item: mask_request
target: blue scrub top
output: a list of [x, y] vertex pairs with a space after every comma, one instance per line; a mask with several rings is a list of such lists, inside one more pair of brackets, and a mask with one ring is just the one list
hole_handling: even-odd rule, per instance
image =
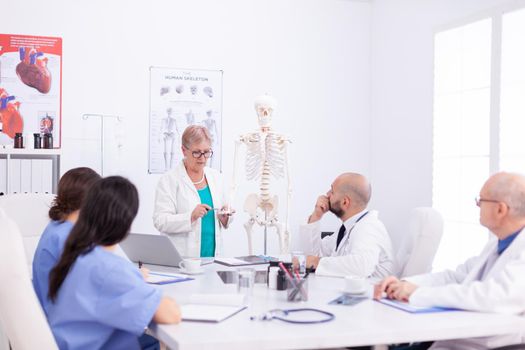
[[73, 227], [73, 223], [66, 221], [51, 221], [47, 226], [42, 235], [37, 246], [34, 257], [32, 266], [33, 272], [33, 287], [41, 304], [47, 316], [47, 312], [49, 301], [48, 297], [49, 276], [50, 272], [57, 262], [63, 250], [65, 242]]
[[48, 320], [55, 338], [60, 349], [73, 349], [77, 350], [90, 349], [139, 349], [138, 336], [142, 335], [145, 329], [151, 321], [161, 301], [161, 292], [145, 282], [139, 270], [127, 261], [111, 252], [97, 246], [88, 254], [78, 257], [61, 287], [55, 303], [49, 303]]

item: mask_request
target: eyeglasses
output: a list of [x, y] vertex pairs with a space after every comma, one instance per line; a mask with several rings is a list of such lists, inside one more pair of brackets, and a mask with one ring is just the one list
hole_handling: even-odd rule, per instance
[[193, 157], [198, 159], [202, 157], [203, 156], [208, 159], [209, 158], [211, 158], [213, 154], [213, 150], [209, 149], [211, 150], [203, 151], [205, 152], [199, 151], [192, 151], [191, 153]]
[[482, 202], [483, 202], [500, 203], [501, 201], [489, 199], [484, 199], [476, 196], [475, 201], [476, 204], [479, 208]]

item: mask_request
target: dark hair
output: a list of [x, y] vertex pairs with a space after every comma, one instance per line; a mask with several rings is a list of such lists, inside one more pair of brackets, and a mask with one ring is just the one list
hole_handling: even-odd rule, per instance
[[79, 255], [84, 255], [92, 251], [97, 245], [108, 246], [121, 242], [128, 234], [132, 223], [138, 211], [139, 202], [137, 188], [128, 180], [119, 176], [112, 176], [100, 180], [92, 186], [82, 205], [78, 219], [65, 243], [64, 250], [58, 262], [50, 273], [49, 298], [54, 302], [61, 286]]
[[58, 185], [58, 192], [49, 211], [49, 218], [56, 221], [64, 221], [69, 214], [79, 209], [86, 194], [92, 185], [102, 178], [93, 170], [86, 167], [79, 167], [67, 171], [61, 178]]

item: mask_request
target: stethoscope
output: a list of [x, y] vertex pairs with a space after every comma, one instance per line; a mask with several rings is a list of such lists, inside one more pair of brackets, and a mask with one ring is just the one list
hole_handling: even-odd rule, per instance
[[[310, 308], [299, 308], [295, 309], [274, 309], [264, 313], [259, 316], [251, 316], [250, 320], [270, 321], [274, 319], [289, 323], [298, 324], [314, 324], [323, 323], [331, 321], [335, 319], [335, 315], [330, 312], [318, 309]], [[286, 318], [291, 314], [301, 312], [312, 312], [320, 314], [321, 318], [301, 320]]]
[[347, 244], [348, 240], [349, 240], [350, 234], [354, 228], [357, 223], [369, 213], [368, 211], [367, 211], [358, 218], [354, 224], [349, 230], [345, 237], [344, 242], [340, 242], [342, 243], [338, 245], [340, 246], [335, 250], [337, 251], [341, 250], [343, 246]]

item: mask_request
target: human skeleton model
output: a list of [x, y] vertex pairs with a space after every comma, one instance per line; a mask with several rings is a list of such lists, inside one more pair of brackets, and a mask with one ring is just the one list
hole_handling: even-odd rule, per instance
[[[250, 218], [244, 225], [247, 234], [249, 255], [253, 254], [252, 239], [252, 231], [255, 224], [265, 227], [264, 254], [267, 254], [266, 231], [268, 227], [274, 227], [279, 237], [279, 246], [281, 254], [287, 253], [289, 249], [288, 216], [291, 193], [291, 188], [287, 156], [287, 144], [291, 141], [282, 134], [275, 133], [271, 128], [272, 113], [276, 105], [276, 101], [271, 96], [263, 95], [255, 99], [255, 108], [258, 116], [259, 130], [255, 132], [242, 135], [236, 140], [234, 160], [234, 172], [232, 184], [232, 198], [236, 190], [235, 174], [237, 155], [240, 145], [244, 144], [247, 148], [246, 159], [246, 172], [247, 180], [259, 180], [259, 193], [252, 193], [247, 196], [244, 206], [244, 211], [248, 213]], [[272, 178], [284, 178], [285, 174], [287, 183], [287, 203], [284, 224], [278, 220], [278, 196], [270, 194], [269, 188]]]
[[161, 120], [161, 127], [160, 134], [163, 138], [164, 142], [164, 150], [165, 170], [167, 171], [171, 169], [173, 164], [174, 154], [174, 145], [175, 139], [180, 139], [180, 134], [178, 128], [176, 119], [173, 117], [172, 112], [173, 114], [172, 108], [167, 108], [167, 116]]

